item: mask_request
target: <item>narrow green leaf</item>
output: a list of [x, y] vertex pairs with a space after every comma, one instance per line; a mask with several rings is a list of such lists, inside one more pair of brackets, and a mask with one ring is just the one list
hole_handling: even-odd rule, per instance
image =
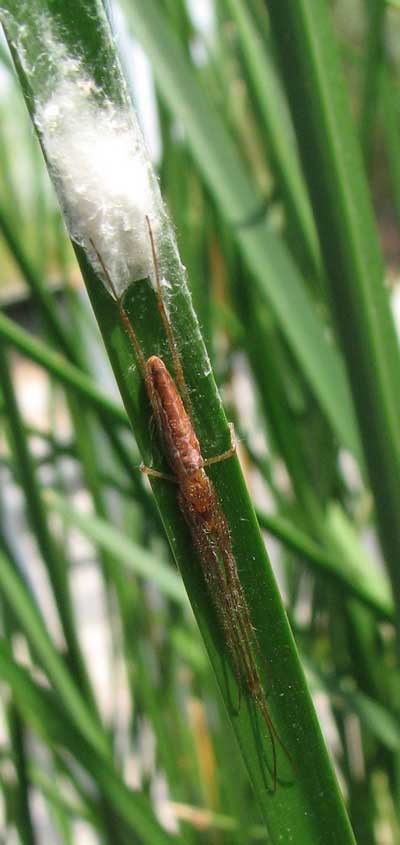
[[67, 566], [59, 547], [50, 531], [42, 504], [40, 500], [39, 487], [28, 443], [14, 392], [4, 345], [0, 341], [0, 383], [7, 411], [8, 432], [19, 481], [23, 485], [28, 519], [32, 529], [36, 536], [37, 543], [48, 574], [67, 647], [70, 660], [80, 684], [90, 702], [95, 723], [98, 718], [96, 704], [82, 654], [76, 628], [69, 586]]
[[400, 137], [399, 110], [397, 106], [397, 90], [388, 67], [384, 64], [381, 69], [381, 103], [386, 152], [390, 175], [390, 184], [398, 226], [400, 226]]
[[386, 4], [380, 0], [364, 0], [365, 9], [368, 18], [364, 75], [360, 114], [360, 139], [365, 163], [367, 168], [371, 166], [374, 146], [375, 127], [380, 81], [382, 61], [384, 52], [384, 30], [386, 10]]
[[50, 746], [57, 745], [68, 750], [74, 750], [77, 759], [95, 780], [117, 816], [124, 820], [145, 845], [168, 845], [172, 840], [168, 833], [162, 829], [156, 820], [148, 799], [140, 793], [129, 790], [113, 767], [111, 758], [106, 759], [102, 753], [98, 754], [89, 747], [76, 732], [68, 717], [64, 717], [59, 705], [50, 692], [42, 687], [30, 677], [29, 672], [10, 659], [10, 655], [7, 645], [0, 642], [0, 672], [2, 679], [10, 685], [19, 708], [25, 719]]
[[279, 189], [284, 199], [291, 223], [296, 228], [296, 237], [300, 239], [310, 267], [318, 277], [321, 271], [319, 247], [311, 209], [299, 163], [293, 130], [290, 119], [281, 84], [267, 47], [263, 41], [250, 10], [244, 0], [225, 0], [238, 28], [240, 43], [257, 99], [265, 131], [267, 149], [276, 173]]
[[116, 558], [129, 570], [153, 582], [164, 595], [187, 607], [187, 597], [180, 577], [165, 563], [160, 562], [155, 556], [130, 540], [104, 520], [92, 515], [81, 513], [69, 505], [67, 501], [52, 491], [48, 490], [43, 494], [44, 502], [50, 510], [60, 514], [63, 520], [76, 527], [87, 537], [105, 551], [110, 553]]
[[82, 399], [111, 421], [125, 427], [129, 425], [126, 413], [122, 405], [112, 400], [97, 387], [92, 379], [40, 340], [32, 336], [4, 314], [0, 312], [0, 335], [3, 339], [44, 368], [58, 380], [62, 385], [72, 390]]
[[0, 550], [0, 588], [9, 606], [41, 662], [43, 668], [59, 694], [65, 708], [78, 728], [96, 750], [107, 759], [110, 754], [109, 744], [105, 736], [87, 704], [75, 685], [61, 658], [55, 649], [40, 614], [22, 580], [15, 571], [5, 555]]
[[326, 677], [315, 668], [307, 658], [303, 658], [307, 676], [313, 691], [322, 691], [330, 697], [334, 706], [346, 712], [356, 714], [367, 731], [378, 739], [390, 750], [396, 752], [400, 751], [400, 722], [388, 709], [381, 704], [354, 687], [348, 680], [338, 684], [333, 678]]
[[[353, 596], [365, 603], [373, 610], [389, 620], [393, 620], [395, 610], [389, 583], [381, 571], [369, 561], [365, 553], [352, 543], [343, 549], [343, 553], [335, 553], [335, 549], [328, 551], [316, 543], [304, 533], [286, 519], [279, 516], [272, 516], [258, 509], [257, 516], [261, 526], [310, 563], [316, 574], [330, 576]], [[338, 516], [339, 510], [331, 511], [327, 521], [334, 535], [337, 539], [338, 533], [343, 539], [342, 520], [339, 527], [337, 517], [334, 521], [333, 512]]]
[[[33, 298], [41, 314], [49, 335], [72, 365], [81, 367], [81, 353], [78, 346], [74, 344], [70, 335], [65, 329], [52, 297], [36, 269], [30, 260], [16, 228], [11, 225], [6, 212], [0, 206], [0, 229], [17, 264], [32, 292]], [[132, 468], [132, 462], [129, 454], [118, 434], [113, 428], [108, 427], [103, 417], [99, 415], [99, 420], [115, 454], [124, 468]]]
[[352, 388], [365, 457], [375, 501], [378, 527], [382, 546], [392, 582], [396, 604], [400, 608], [400, 534], [399, 530], [400, 496], [400, 419], [398, 405], [400, 390], [400, 353], [384, 279], [384, 272], [376, 225], [360, 152], [355, 134], [338, 53], [330, 21], [327, 1], [316, 3], [312, 0], [268, 0], [268, 8], [288, 94], [328, 276], [333, 307]]
[[341, 690], [343, 706], [357, 714], [362, 725], [367, 729], [370, 734], [378, 739], [391, 751], [399, 753], [400, 749], [400, 724], [397, 718], [379, 703], [375, 701], [359, 691], [348, 690], [345, 688]]

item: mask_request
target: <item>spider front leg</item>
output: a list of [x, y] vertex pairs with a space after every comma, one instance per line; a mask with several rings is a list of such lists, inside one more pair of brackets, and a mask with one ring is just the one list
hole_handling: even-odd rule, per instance
[[144, 474], [148, 476], [167, 481], [168, 482], [177, 484], [178, 480], [174, 476], [163, 473], [152, 468], [147, 466], [142, 462], [139, 467], [140, 471]]
[[206, 467], [226, 460], [232, 457], [236, 452], [236, 440], [234, 427], [234, 423], [228, 423], [229, 427], [231, 444], [230, 448], [221, 454], [213, 457], [204, 459], [203, 466]]

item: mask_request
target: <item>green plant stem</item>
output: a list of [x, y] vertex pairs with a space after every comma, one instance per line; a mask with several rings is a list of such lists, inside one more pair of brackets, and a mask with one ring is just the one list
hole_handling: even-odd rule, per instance
[[8, 412], [8, 424], [10, 440], [13, 450], [13, 455], [19, 479], [24, 489], [27, 512], [32, 529], [35, 534], [42, 557], [47, 569], [64, 635], [72, 668], [86, 694], [95, 715], [97, 710], [77, 636], [69, 588], [67, 566], [49, 530], [45, 513], [41, 502], [39, 489], [36, 478], [11, 380], [4, 346], [0, 342], [0, 384]]
[[[61, 697], [62, 704], [53, 693], [33, 680], [27, 670], [11, 659], [8, 645], [4, 641], [0, 641], [0, 670], [3, 681], [9, 685], [13, 692], [16, 703], [25, 721], [53, 748], [74, 749], [79, 765], [86, 769], [90, 776], [96, 783], [108, 802], [108, 814], [113, 807], [116, 823], [123, 821], [127, 826], [132, 838], [144, 845], [168, 845], [174, 840], [159, 824], [155, 818], [149, 800], [137, 792], [130, 791], [114, 768], [107, 740], [104, 746], [105, 735], [101, 734], [101, 743], [92, 741], [96, 735], [96, 728], [90, 720], [86, 725], [87, 730], [80, 733], [80, 729], [84, 724], [82, 718], [85, 702], [80, 701], [79, 711], [66, 708], [75, 698], [71, 699], [71, 680], [65, 688], [65, 698]], [[1, 555], [0, 577], [10, 588], [10, 598], [16, 585], [10, 580], [6, 559]], [[119, 842], [119, 823], [114, 832], [114, 841]], [[18, 591], [14, 594], [14, 599], [18, 600]], [[66, 766], [68, 771], [68, 761], [67, 757]], [[67, 715], [64, 708], [68, 709]]]
[[396, 86], [394, 85], [389, 67], [384, 63], [381, 68], [381, 103], [386, 153], [388, 163], [390, 178], [390, 184], [398, 226], [400, 229], [400, 129], [398, 97]]
[[57, 512], [68, 523], [78, 528], [82, 533], [106, 552], [111, 554], [114, 550], [114, 554], [125, 567], [138, 575], [154, 582], [162, 594], [184, 607], [188, 604], [182, 582], [177, 573], [164, 563], [158, 561], [157, 557], [131, 541], [105, 521], [96, 516], [82, 514], [66, 502], [63, 498], [52, 491], [46, 490], [43, 495], [43, 500], [48, 510]]
[[352, 564], [351, 560], [343, 558], [337, 553], [328, 551], [310, 538], [285, 518], [278, 516], [272, 516], [257, 508], [257, 516], [261, 527], [283, 542], [286, 546], [306, 560], [318, 575], [329, 576], [343, 588], [382, 617], [390, 621], [394, 620], [395, 608], [391, 597], [389, 585], [378, 571], [372, 572], [366, 568], [362, 569]]
[[15, 822], [21, 838], [22, 845], [33, 845], [37, 842], [32, 821], [29, 804], [29, 780], [27, 770], [26, 739], [26, 731], [22, 720], [12, 701], [8, 708], [7, 717], [11, 743], [14, 753], [14, 760], [18, 785], [17, 800], [18, 804], [17, 815]]
[[[23, 246], [11, 225], [4, 209], [0, 205], [0, 229], [11, 253], [15, 260], [32, 293], [35, 302], [46, 326], [49, 336], [60, 349], [70, 363], [82, 369], [78, 350], [74, 345], [59, 316], [52, 297], [34, 266], [27, 256]], [[100, 414], [99, 420], [112, 447], [123, 468], [134, 468], [130, 454], [117, 432], [103, 423], [103, 419]]]
[[281, 85], [269, 51], [258, 30], [250, 10], [244, 0], [224, 0], [237, 26], [241, 46], [251, 82], [255, 92], [257, 105], [261, 114], [267, 148], [285, 204], [290, 224], [295, 229], [296, 237], [300, 242], [300, 252], [304, 253], [306, 267], [318, 278], [321, 272], [321, 262], [317, 237], [311, 210], [300, 167], [291, 124]]
[[[105, 756], [109, 755], [109, 748], [108, 739], [95, 718], [92, 710], [71, 677], [64, 662], [53, 646], [39, 611], [19, 573], [14, 568], [12, 562], [8, 560], [4, 552], [0, 552], [1, 567], [0, 572], [0, 588], [11, 612], [24, 632], [33, 650], [38, 657], [48, 677], [58, 692], [65, 708], [69, 713], [71, 718], [79, 727], [82, 733], [97, 751]], [[76, 673], [78, 680], [80, 676]]]
[[45, 324], [50, 336], [65, 355], [77, 363], [77, 358], [70, 339], [59, 317], [52, 297], [39, 275], [26, 255], [16, 233], [10, 223], [5, 209], [0, 206], [0, 231], [6, 241], [7, 245], [31, 291], [35, 302], [44, 319]]
[[330, 286], [331, 299], [352, 388], [369, 476], [375, 499], [379, 535], [392, 583], [396, 605], [400, 609], [400, 534], [398, 527], [400, 508], [400, 439], [398, 405], [400, 390], [400, 365], [398, 344], [384, 284], [382, 260], [359, 148], [356, 141], [336, 47], [330, 25], [326, 1], [316, 4], [311, 0], [268, 0], [268, 8], [290, 102]]
[[368, 19], [367, 28], [368, 29], [365, 59], [364, 77], [362, 90], [360, 116], [360, 138], [365, 164], [368, 170], [372, 162], [375, 121], [379, 97], [380, 75], [384, 50], [384, 29], [386, 10], [385, 2], [381, 0], [363, 0]]
[[53, 351], [47, 344], [31, 335], [0, 311], [0, 336], [14, 347], [44, 368], [68, 389], [72, 389], [78, 396], [93, 407], [99, 414], [104, 416], [112, 423], [125, 428], [129, 427], [129, 421], [123, 406], [112, 400], [95, 385], [92, 379], [58, 353]]
[[[29, 802], [30, 780], [28, 769], [29, 754], [27, 754], [27, 734], [26, 727], [15, 705], [13, 698], [6, 705], [5, 710], [10, 744], [17, 776], [16, 791], [15, 822], [20, 836], [22, 845], [37, 845]], [[7, 604], [1, 599], [0, 609], [2, 626], [7, 639], [11, 644], [13, 633], [13, 616]], [[4, 535], [0, 533], [0, 549], [12, 560], [11, 550]], [[13, 561], [13, 565], [15, 568], [17, 562]]]

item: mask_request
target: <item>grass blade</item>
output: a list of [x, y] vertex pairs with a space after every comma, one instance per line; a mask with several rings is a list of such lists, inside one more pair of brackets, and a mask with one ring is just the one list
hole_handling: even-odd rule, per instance
[[[0, 642], [0, 664], [1, 676], [10, 686], [22, 715], [38, 734], [45, 738], [50, 747], [59, 746], [66, 748], [77, 747], [77, 758], [81, 764], [98, 784], [113, 810], [128, 825], [132, 833], [136, 834], [145, 845], [167, 845], [172, 841], [166, 831], [162, 830], [154, 817], [147, 799], [143, 796], [128, 789], [115, 770], [110, 759], [105, 758], [102, 753], [97, 754], [76, 732], [74, 724], [66, 718], [57, 701], [51, 693], [33, 681], [28, 672], [10, 658], [10, 654], [6, 644]], [[114, 829], [115, 841], [120, 835], [119, 829]]]
[[96, 716], [96, 707], [76, 631], [68, 580], [67, 567], [49, 529], [45, 513], [40, 500], [39, 488], [24, 429], [15, 397], [11, 380], [4, 346], [0, 342], [0, 383], [7, 410], [7, 418], [9, 433], [14, 455], [14, 460], [17, 467], [19, 481], [23, 485], [28, 516], [33, 531], [35, 532], [38, 546], [47, 569], [55, 601], [72, 665], [93, 708], [93, 715]]
[[99, 754], [107, 759], [110, 754], [108, 742], [98, 723], [93, 719], [93, 714], [72, 680], [70, 675], [53, 645], [40, 614], [22, 580], [4, 554], [0, 552], [0, 583], [1, 589], [10, 608], [39, 658], [49, 678], [58, 692], [65, 708], [81, 733]]
[[43, 496], [45, 504], [49, 509], [61, 515], [62, 519], [79, 529], [84, 535], [97, 544], [105, 551], [117, 558], [131, 571], [142, 577], [153, 581], [162, 593], [183, 606], [187, 605], [186, 596], [181, 580], [175, 572], [164, 563], [159, 562], [155, 556], [127, 538], [105, 521], [96, 516], [81, 513], [70, 506], [68, 502], [52, 491], [46, 491]]
[[355, 554], [344, 560], [337, 554], [328, 551], [319, 545], [286, 519], [278, 516], [272, 516], [258, 509], [257, 514], [260, 526], [277, 538], [289, 548], [309, 562], [310, 566], [317, 574], [329, 576], [352, 595], [368, 605], [372, 610], [387, 619], [393, 621], [395, 609], [388, 581], [376, 567], [369, 567], [367, 558], [359, 560]]
[[398, 516], [400, 512], [400, 433], [398, 407], [400, 391], [400, 360], [398, 343], [390, 310], [378, 237], [359, 147], [356, 140], [336, 46], [330, 24], [327, 4], [304, 0], [294, 3], [289, 0], [269, 0], [268, 7], [292, 110], [329, 281], [334, 312], [352, 388], [365, 457], [375, 501], [379, 534], [392, 584], [396, 604], [400, 608], [400, 535], [398, 529]]

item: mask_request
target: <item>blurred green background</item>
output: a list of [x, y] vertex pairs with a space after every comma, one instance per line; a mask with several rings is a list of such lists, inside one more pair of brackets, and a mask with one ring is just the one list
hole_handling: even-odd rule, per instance
[[[312, 3], [300, 2], [292, 15], [285, 3], [233, 0], [153, 0], [149, 5], [125, 0], [106, 6], [120, 56], [188, 272], [193, 301], [229, 419], [235, 422], [241, 461], [357, 841], [363, 845], [400, 844], [400, 723], [398, 663], [399, 553], [399, 368], [388, 304], [399, 326], [400, 190], [400, 7], [376, 0], [340, 0], [326, 4], [332, 31], [311, 15]], [[189, 845], [270, 842], [228, 720], [184, 588], [175, 568], [147, 482], [137, 470], [140, 461], [4, 39], [0, 45], [0, 337], [1, 350], [0, 721], [0, 843], [122, 843], [178, 841]], [[339, 54], [353, 122], [342, 115], [330, 52]], [[113, 751], [114, 768], [105, 765], [100, 750], [106, 734]], [[82, 710], [76, 687], [93, 715]], [[98, 712], [106, 732], [96, 731]]]

